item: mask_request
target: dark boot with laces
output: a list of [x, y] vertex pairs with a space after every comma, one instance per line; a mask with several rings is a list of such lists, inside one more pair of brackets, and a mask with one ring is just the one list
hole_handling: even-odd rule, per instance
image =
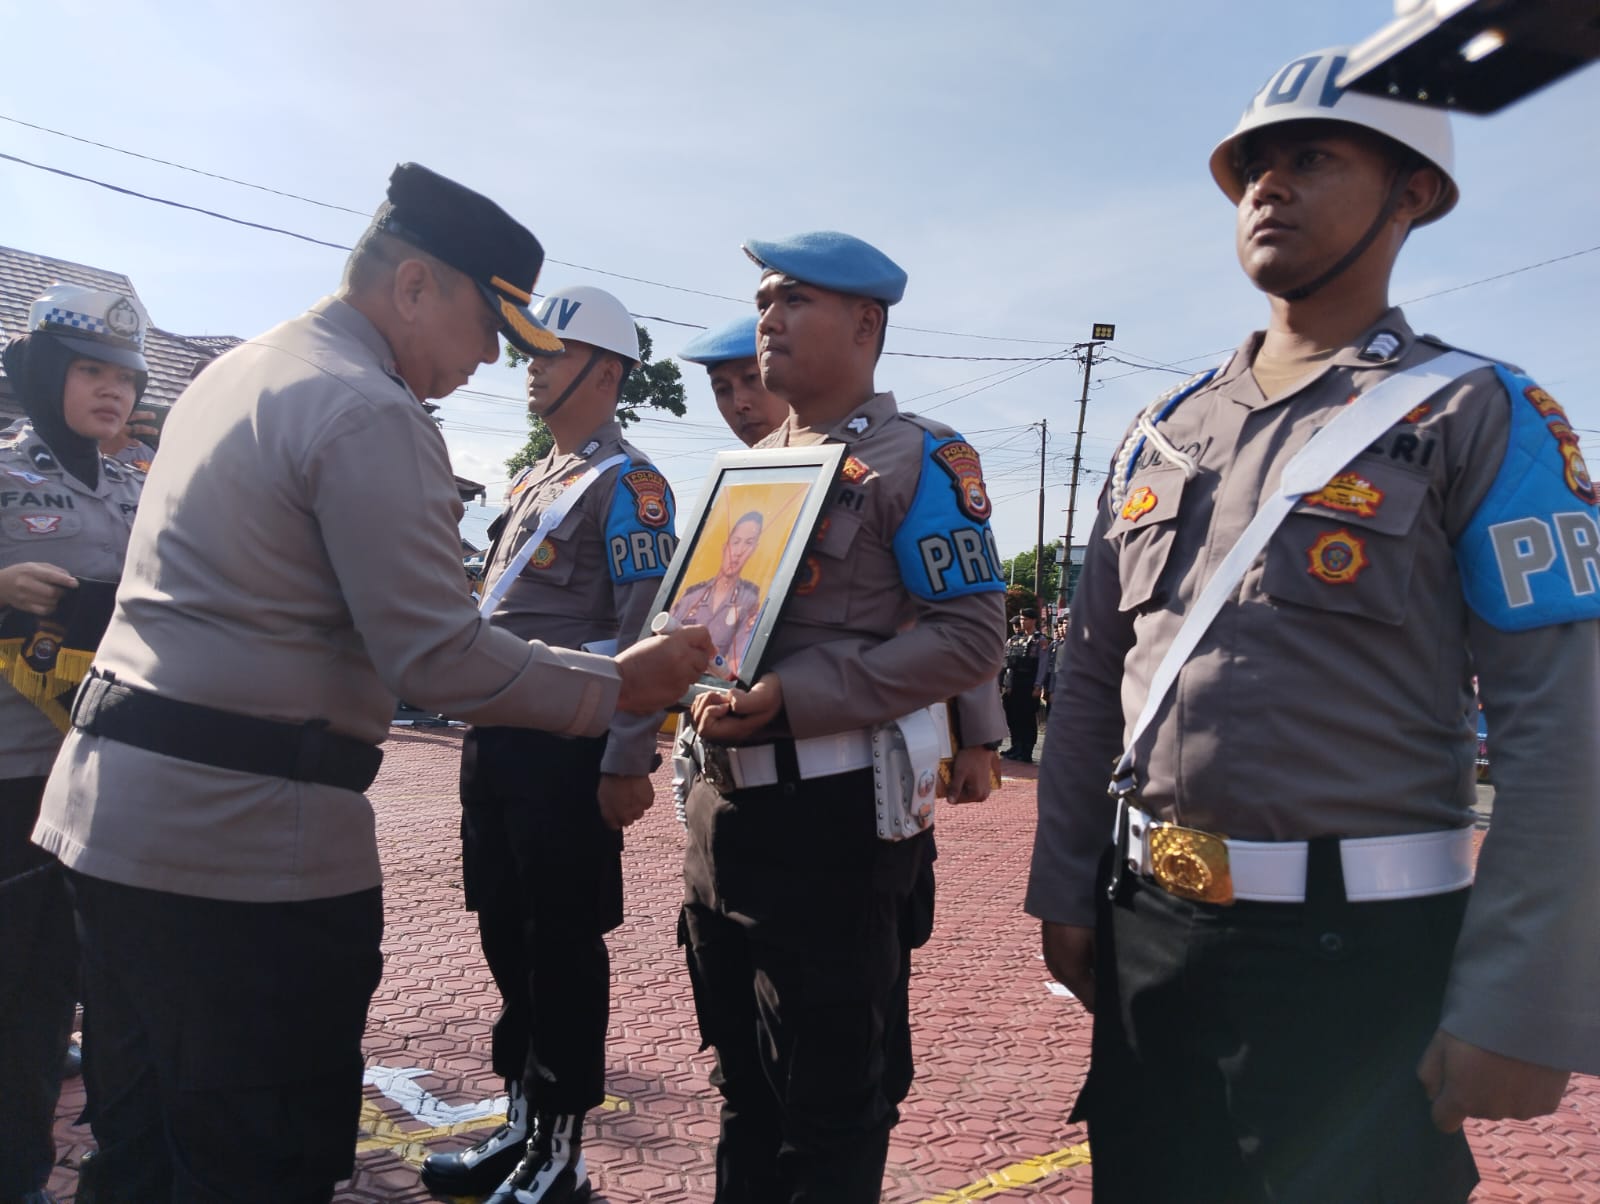
[[581, 1147], [582, 1114], [554, 1115], [539, 1114], [534, 1121], [534, 1132], [522, 1161], [485, 1204], [583, 1204], [590, 1200], [592, 1192]]
[[494, 1190], [523, 1159], [529, 1136], [528, 1114], [521, 1083], [509, 1080], [506, 1122], [477, 1144], [456, 1153], [427, 1155], [421, 1166], [421, 1181], [434, 1193], [457, 1196], [480, 1196]]

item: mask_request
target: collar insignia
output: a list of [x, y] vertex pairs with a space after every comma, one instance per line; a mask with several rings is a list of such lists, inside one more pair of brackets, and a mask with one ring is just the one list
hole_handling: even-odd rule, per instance
[[1402, 345], [1401, 336], [1395, 331], [1384, 329], [1374, 334], [1359, 353], [1359, 358], [1372, 362], [1380, 362], [1392, 358]]
[[870, 426], [870, 419], [863, 415], [857, 415], [845, 424], [845, 428], [849, 431], [857, 435], [863, 434]]
[[595, 453], [600, 448], [600, 441], [596, 439], [592, 439], [579, 449], [577, 454], [582, 457], [587, 458]]

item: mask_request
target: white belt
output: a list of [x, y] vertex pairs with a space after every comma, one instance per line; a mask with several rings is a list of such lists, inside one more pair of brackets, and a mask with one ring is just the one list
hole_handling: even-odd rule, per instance
[[[702, 773], [712, 785], [724, 792], [754, 788], [776, 784], [780, 780], [775, 744], [736, 746], [706, 744], [696, 734], [692, 743], [693, 756]], [[793, 745], [801, 779], [819, 778], [869, 768], [873, 763], [873, 749], [870, 729], [856, 729], [831, 735], [793, 740]]]
[[[1472, 827], [1413, 834], [1340, 840], [1340, 850], [1346, 897], [1351, 903], [1432, 896], [1464, 888], [1473, 883]], [[1235, 899], [1251, 901], [1293, 903], [1304, 902], [1308, 844], [1303, 841], [1261, 842], [1228, 839], [1226, 843]], [[1133, 806], [1128, 807], [1129, 834], [1127, 857], [1130, 870], [1152, 879], [1149, 838], [1151, 828], [1164, 826]]]

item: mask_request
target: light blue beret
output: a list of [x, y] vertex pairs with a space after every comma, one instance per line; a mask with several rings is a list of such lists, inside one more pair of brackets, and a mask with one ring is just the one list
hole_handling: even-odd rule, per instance
[[679, 359], [711, 367], [724, 362], [755, 357], [757, 353], [756, 336], [757, 316], [752, 313], [722, 327], [701, 333], [685, 346], [678, 355]]
[[771, 241], [751, 239], [742, 244], [746, 255], [765, 270], [780, 272], [797, 280], [844, 293], [868, 297], [892, 306], [903, 298], [907, 280], [906, 273], [878, 249], [856, 237], [833, 231], [815, 231]]

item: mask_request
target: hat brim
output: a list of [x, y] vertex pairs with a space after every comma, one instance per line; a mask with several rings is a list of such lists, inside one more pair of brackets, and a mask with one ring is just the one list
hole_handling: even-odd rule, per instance
[[50, 335], [59, 341], [61, 345], [81, 356], [148, 373], [149, 367], [143, 355], [137, 350], [115, 347], [91, 338], [66, 335], [56, 330], [46, 330]]
[[535, 356], [550, 356], [562, 353], [565, 347], [559, 338], [538, 320], [527, 306], [519, 303], [498, 290], [486, 285], [475, 282], [488, 305], [500, 322], [502, 332], [511, 343], [524, 353]]

